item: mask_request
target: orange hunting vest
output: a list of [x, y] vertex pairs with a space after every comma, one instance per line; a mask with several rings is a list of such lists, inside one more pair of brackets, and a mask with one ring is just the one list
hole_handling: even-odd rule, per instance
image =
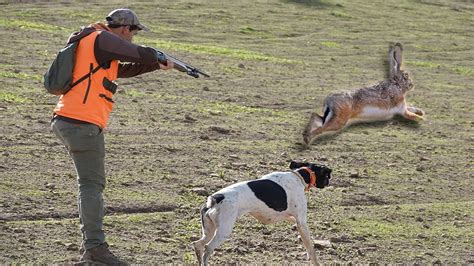
[[[117, 80], [118, 70], [118, 60], [112, 60], [106, 68], [100, 68], [88, 78], [78, 84], [65, 94], [60, 96], [59, 100], [53, 112], [58, 115], [83, 121], [98, 125], [102, 129], [106, 127], [114, 102], [112, 98], [117, 86], [112, 81]], [[102, 31], [96, 31], [81, 39], [76, 51], [76, 60], [73, 75], [73, 82], [79, 79], [91, 71], [98, 66], [94, 52], [94, 44], [97, 37]]]

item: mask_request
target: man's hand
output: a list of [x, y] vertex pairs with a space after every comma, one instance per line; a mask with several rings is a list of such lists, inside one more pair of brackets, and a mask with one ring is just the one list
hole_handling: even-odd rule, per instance
[[161, 70], [166, 70], [170, 69], [174, 67], [174, 63], [171, 61], [169, 60], [168, 59], [166, 64], [159, 63], [159, 64]]

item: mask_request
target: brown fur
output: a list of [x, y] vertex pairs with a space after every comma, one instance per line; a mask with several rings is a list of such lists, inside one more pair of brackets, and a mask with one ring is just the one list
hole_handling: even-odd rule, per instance
[[390, 47], [389, 54], [389, 75], [388, 80], [383, 81], [373, 86], [359, 89], [349, 92], [337, 93], [329, 95], [324, 101], [323, 113], [328, 117], [324, 117], [316, 113], [312, 114], [308, 123], [303, 133], [303, 139], [306, 145], [310, 145], [320, 134], [341, 129], [351, 121], [355, 120], [360, 121], [384, 120], [389, 119], [395, 114], [399, 114], [410, 120], [419, 121], [424, 119], [424, 111], [415, 107], [409, 107], [406, 103], [406, 93], [414, 87], [413, 83], [408, 73], [402, 69], [402, 45], [398, 43]]

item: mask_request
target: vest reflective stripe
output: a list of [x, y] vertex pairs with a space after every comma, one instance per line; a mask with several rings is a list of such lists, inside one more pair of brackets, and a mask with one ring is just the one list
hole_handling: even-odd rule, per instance
[[[60, 96], [58, 103], [54, 109], [54, 113], [63, 116], [88, 122], [95, 124], [102, 128], [106, 127], [113, 104], [112, 98], [114, 94], [104, 87], [104, 78], [113, 81], [117, 79], [118, 69], [118, 60], [114, 60], [110, 62], [110, 67], [106, 69], [101, 68], [96, 72], [77, 85], [67, 93]], [[76, 53], [76, 61], [73, 76], [73, 81], [77, 80], [98, 66], [94, 52], [94, 44], [97, 37], [102, 31], [96, 31], [80, 40]]]

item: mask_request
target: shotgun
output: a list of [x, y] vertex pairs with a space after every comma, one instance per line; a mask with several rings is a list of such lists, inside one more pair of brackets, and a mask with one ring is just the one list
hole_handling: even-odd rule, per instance
[[199, 78], [199, 75], [202, 75], [206, 77], [210, 77], [209, 75], [203, 72], [197, 68], [190, 65], [184, 62], [165, 53], [159, 50], [155, 49], [157, 53], [158, 61], [163, 64], [166, 64], [167, 60], [172, 61], [174, 64], [174, 68], [182, 72], [184, 72], [193, 77], [198, 78]]

